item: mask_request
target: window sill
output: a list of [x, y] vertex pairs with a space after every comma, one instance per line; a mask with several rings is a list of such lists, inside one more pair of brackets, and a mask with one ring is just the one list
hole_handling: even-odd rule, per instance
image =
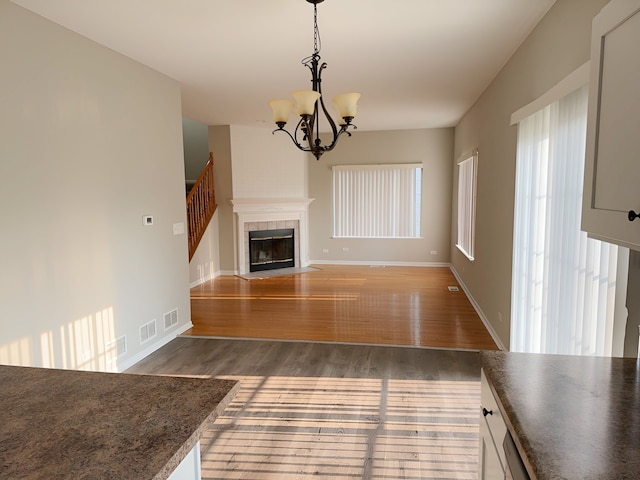
[[456, 245], [456, 246], [458, 249], [469, 261], [474, 262], [475, 258], [467, 253], [464, 249], [464, 248], [457, 244]]

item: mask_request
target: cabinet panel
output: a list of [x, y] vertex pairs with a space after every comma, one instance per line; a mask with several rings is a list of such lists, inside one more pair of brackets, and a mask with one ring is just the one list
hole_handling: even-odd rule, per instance
[[[493, 480], [505, 478], [505, 457], [502, 445], [507, 429], [487, 380], [483, 371], [481, 371], [481, 391], [480, 424], [479, 467], [479, 479]], [[492, 412], [485, 414], [484, 410]]]
[[479, 464], [479, 480], [497, 480], [505, 478], [505, 473], [496, 447], [494, 443], [487, 424], [482, 418], [480, 421], [480, 441]]
[[[481, 424], [485, 422], [494, 441], [501, 464], [505, 465], [505, 458], [504, 451], [502, 447], [502, 443], [507, 431], [506, 425], [483, 371], [481, 371]], [[482, 409], [492, 412], [485, 415], [483, 414]]]
[[640, 56], [635, 52], [630, 51], [628, 47], [640, 45], [640, 13], [636, 13], [604, 36], [600, 86], [600, 115], [597, 148], [595, 159], [595, 188], [594, 203], [595, 208], [617, 210], [625, 213], [632, 209], [640, 210], [640, 158], [638, 154], [638, 129], [640, 125]]
[[582, 224], [582, 228], [594, 237], [636, 249], [640, 249], [640, 220], [631, 223], [628, 218], [629, 209], [640, 213], [640, 154], [638, 128], [640, 120], [640, 58], [635, 50], [640, 43], [640, 0], [611, 0], [594, 19], [592, 34], [590, 92]]

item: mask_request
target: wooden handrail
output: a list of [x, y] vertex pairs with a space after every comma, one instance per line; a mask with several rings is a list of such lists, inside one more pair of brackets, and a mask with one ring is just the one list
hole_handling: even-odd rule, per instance
[[213, 169], [214, 163], [213, 155], [210, 151], [209, 159], [198, 179], [188, 194], [186, 199], [187, 207], [189, 261], [191, 260], [202, 237], [217, 207], [214, 189], [214, 173]]

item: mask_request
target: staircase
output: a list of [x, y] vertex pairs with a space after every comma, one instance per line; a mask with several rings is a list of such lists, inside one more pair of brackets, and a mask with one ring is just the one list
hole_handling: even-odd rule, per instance
[[214, 173], [213, 169], [214, 163], [213, 154], [210, 152], [208, 161], [199, 177], [193, 186], [189, 189], [190, 185], [187, 185], [188, 194], [186, 198], [187, 208], [188, 240], [189, 260], [190, 262], [204, 233], [217, 207], [214, 189]]

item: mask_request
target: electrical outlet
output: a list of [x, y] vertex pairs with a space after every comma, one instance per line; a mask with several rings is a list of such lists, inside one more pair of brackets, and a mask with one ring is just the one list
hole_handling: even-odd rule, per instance
[[438, 251], [436, 250], [432, 250], [430, 251], [431, 255], [437, 255], [438, 253]]
[[149, 215], [146, 215], [142, 217], [142, 224], [145, 226], [149, 226], [153, 225], [153, 216]]
[[329, 249], [326, 248], [325, 247], [322, 251], [323, 254], [327, 254], [329, 253]]
[[498, 312], [497, 315], [497, 317], [500, 323], [502, 323], [503, 320], [501, 312]]
[[344, 253], [348, 253], [349, 251], [349, 247], [343, 247], [342, 250]]

